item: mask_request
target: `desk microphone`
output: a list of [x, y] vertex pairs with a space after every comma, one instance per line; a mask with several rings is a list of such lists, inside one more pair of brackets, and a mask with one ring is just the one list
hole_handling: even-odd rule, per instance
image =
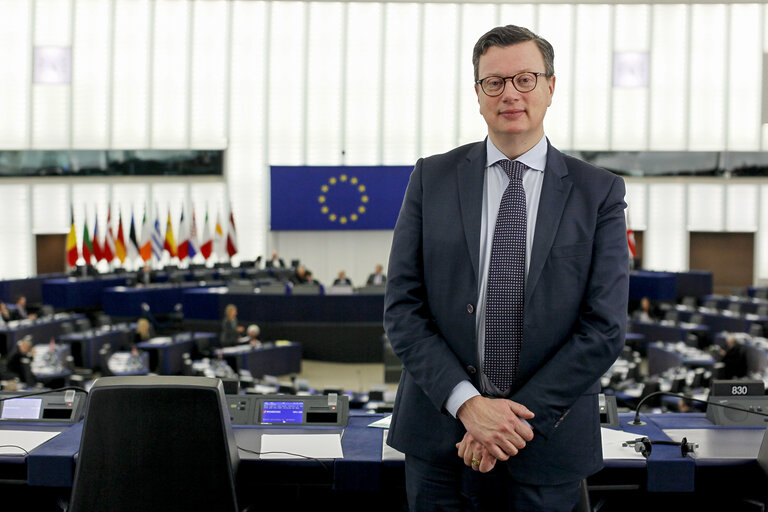
[[640, 420], [640, 407], [649, 399], [656, 396], [672, 396], [695, 402], [706, 404], [709, 406], [721, 407], [726, 409], [730, 409], [765, 417], [768, 417], [768, 413], [763, 412], [759, 412], [753, 409], [749, 409], [725, 404], [712, 401], [699, 399], [677, 393], [658, 391], [647, 395], [640, 400], [636, 408], [634, 420], [628, 423], [631, 425], [645, 425], [645, 422]]

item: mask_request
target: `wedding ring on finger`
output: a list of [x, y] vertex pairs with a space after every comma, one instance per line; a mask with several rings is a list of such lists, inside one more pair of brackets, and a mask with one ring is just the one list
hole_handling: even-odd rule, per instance
[[472, 458], [471, 461], [471, 465], [473, 469], [478, 469], [481, 462], [481, 460], [477, 458]]

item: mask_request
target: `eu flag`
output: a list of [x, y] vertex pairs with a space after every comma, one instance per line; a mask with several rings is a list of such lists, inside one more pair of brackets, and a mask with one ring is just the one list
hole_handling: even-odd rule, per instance
[[388, 230], [394, 228], [412, 168], [407, 166], [383, 166], [367, 167], [333, 166], [271, 166], [271, 230]]

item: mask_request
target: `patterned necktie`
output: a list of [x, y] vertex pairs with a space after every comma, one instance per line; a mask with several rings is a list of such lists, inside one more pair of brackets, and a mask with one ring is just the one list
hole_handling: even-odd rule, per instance
[[490, 381], [502, 392], [508, 390], [515, 378], [522, 343], [527, 221], [526, 200], [522, 178], [528, 166], [516, 161], [503, 160], [498, 163], [510, 179], [501, 199], [494, 232], [488, 273], [486, 303], [485, 347], [483, 369]]

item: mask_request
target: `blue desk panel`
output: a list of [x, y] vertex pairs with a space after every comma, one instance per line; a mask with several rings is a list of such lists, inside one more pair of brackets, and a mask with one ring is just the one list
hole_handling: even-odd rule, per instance
[[312, 322], [334, 322], [339, 323], [362, 322], [381, 323], [383, 319], [384, 299], [383, 295], [268, 295], [237, 293], [220, 293], [218, 288], [193, 290], [184, 292], [182, 301], [186, 318], [220, 321], [223, 317], [225, 306], [231, 303], [238, 307], [238, 319], [242, 322], [289, 322], [293, 323]]
[[637, 271], [630, 273], [629, 290], [629, 300], [639, 300], [647, 296], [651, 301], [665, 300], [670, 300], [674, 301], [677, 297], [677, 283], [675, 274], [659, 272]]
[[63, 334], [62, 323], [74, 323], [79, 319], [85, 318], [85, 315], [79, 314], [66, 314], [57, 318], [49, 318], [43, 317], [33, 320], [27, 320], [21, 325], [12, 328], [10, 327], [0, 328], [0, 354], [9, 354], [11, 350], [15, 347], [17, 341], [27, 335], [33, 336], [33, 343], [44, 343]]
[[42, 287], [43, 302], [58, 308], [69, 309], [102, 308], [102, 293], [104, 289], [117, 286], [124, 286], [131, 277], [127, 276], [106, 275], [98, 278], [64, 278], [47, 280], [43, 282]]
[[29, 303], [35, 304], [43, 302], [42, 297], [42, 283], [47, 280], [64, 277], [67, 274], [59, 273], [53, 274], [44, 274], [23, 279], [13, 279], [0, 281], [0, 301], [9, 302], [14, 302], [18, 295], [24, 295]]

